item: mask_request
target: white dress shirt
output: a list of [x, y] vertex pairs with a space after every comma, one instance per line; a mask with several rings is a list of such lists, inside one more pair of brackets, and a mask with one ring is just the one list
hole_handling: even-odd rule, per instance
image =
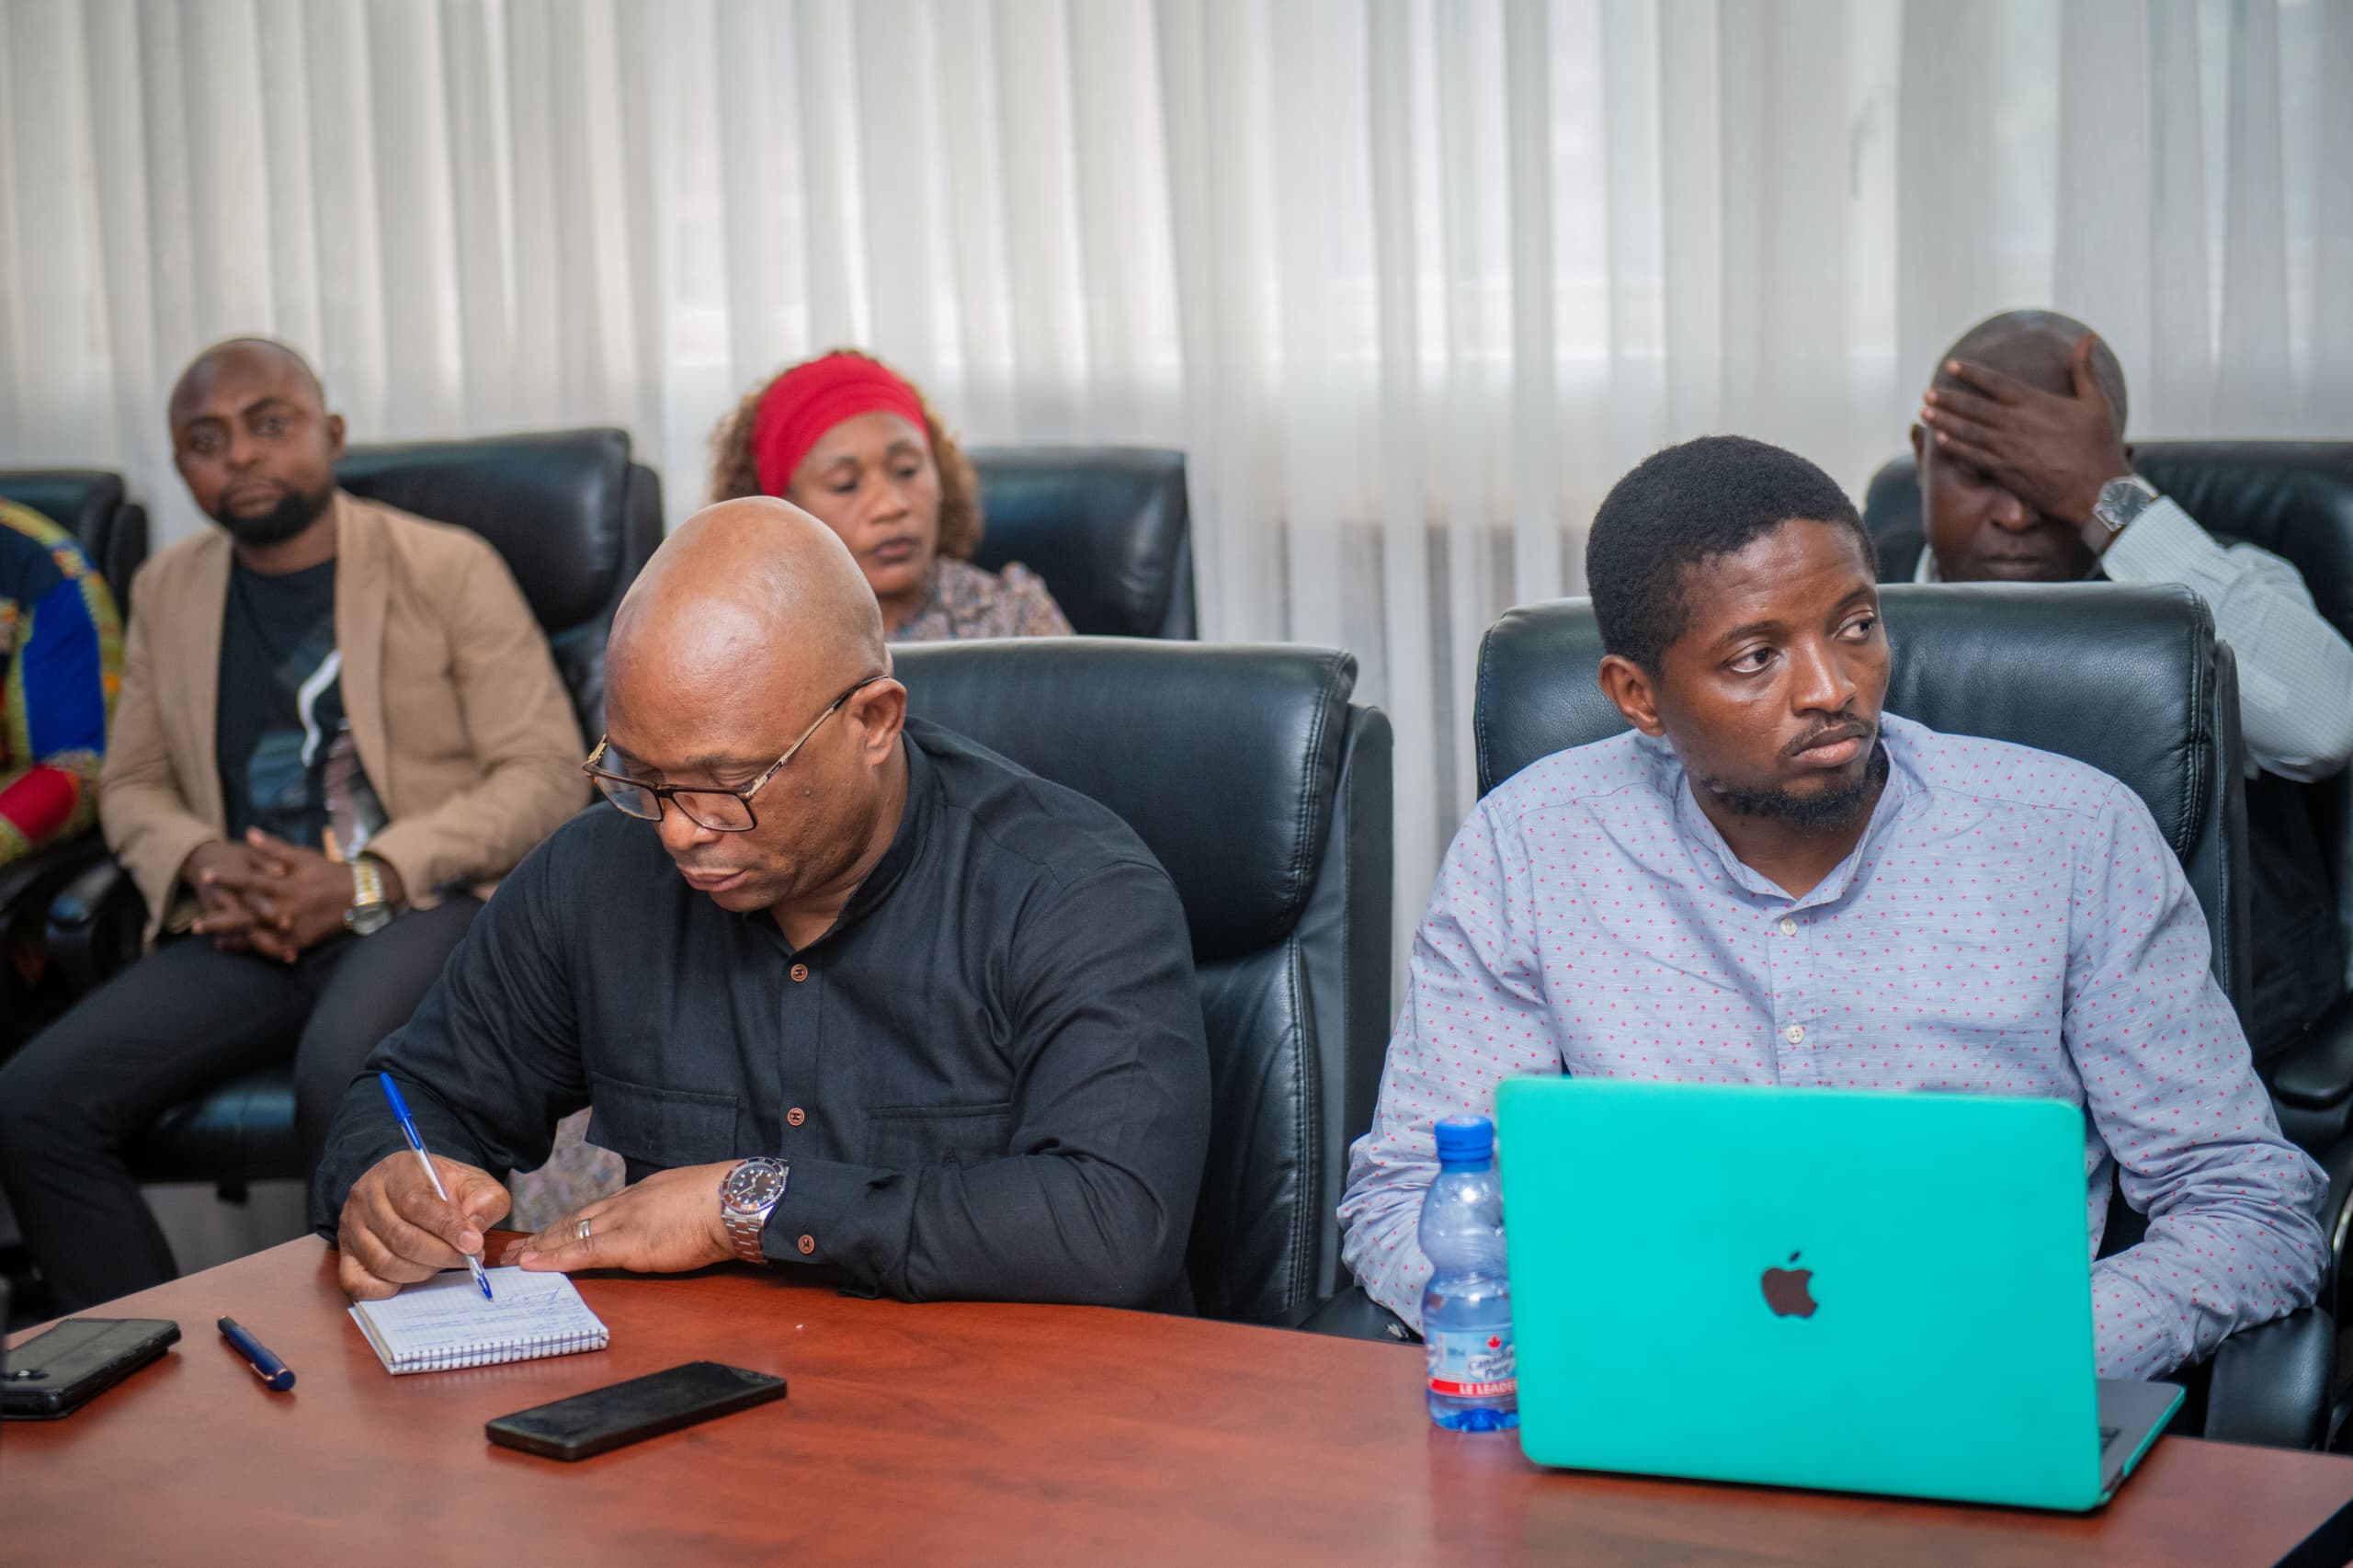
[[[2284, 558], [2251, 544], [2221, 545], [2170, 497], [2160, 496], [2135, 517], [2099, 560], [2098, 568], [2111, 581], [2180, 584], [2200, 594], [2214, 615], [2219, 638], [2232, 648], [2236, 658], [2245, 742], [2251, 766], [2302, 783], [2328, 778], [2353, 761], [2353, 648], [2319, 613], [2300, 572]], [[1939, 582], [1933, 550], [1923, 545], [1915, 581]]]

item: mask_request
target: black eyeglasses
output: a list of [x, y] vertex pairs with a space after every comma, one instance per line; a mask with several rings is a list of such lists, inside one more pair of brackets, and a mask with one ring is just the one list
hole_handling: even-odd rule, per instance
[[659, 823], [665, 799], [672, 802], [691, 822], [710, 831], [728, 833], [748, 832], [757, 824], [750, 801], [848, 699], [863, 687], [888, 676], [878, 675], [867, 676], [842, 692], [777, 760], [751, 783], [733, 790], [658, 786], [602, 769], [597, 765], [609, 748], [609, 737], [601, 737], [597, 745], [581, 767], [607, 800], [626, 814], [639, 820]]

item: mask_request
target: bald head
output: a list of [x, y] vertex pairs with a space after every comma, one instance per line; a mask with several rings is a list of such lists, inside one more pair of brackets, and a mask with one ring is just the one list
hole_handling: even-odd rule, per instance
[[617, 612], [608, 645], [608, 677], [615, 687], [667, 691], [664, 700], [742, 699], [756, 691], [775, 701], [827, 700], [840, 684], [890, 668], [879, 606], [868, 583], [837, 535], [790, 502], [761, 496], [723, 501], [697, 513], [665, 540], [635, 581]]
[[[1966, 388], [1946, 367], [1953, 359], [1988, 367], [2042, 391], [2071, 396], [2075, 391], [2070, 362], [2076, 345], [2092, 329], [2075, 318], [2051, 311], [2018, 310], [1996, 314], [1970, 328], [1940, 358], [1931, 385], [1942, 389]], [[2127, 414], [2127, 393], [2120, 365], [2104, 339], [2097, 339], [2091, 352], [2090, 369], [2114, 413], [2118, 432], [2122, 433]]]
[[195, 409], [202, 405], [216, 381], [225, 378], [274, 384], [281, 394], [300, 399], [323, 416], [326, 407], [323, 383], [305, 358], [286, 345], [265, 337], [244, 336], [222, 341], [200, 352], [176, 381], [168, 405], [168, 418], [176, 427]]
[[[699, 796], [701, 818], [684, 808], [661, 810], [656, 832], [688, 882], [732, 911], [771, 910], [796, 946], [822, 932], [892, 840], [906, 794], [907, 765], [901, 748], [905, 691], [892, 680], [879, 604], [840, 538], [813, 517], [781, 499], [749, 497], [722, 501], [693, 516], [656, 551], [618, 608], [608, 647], [606, 771]], [[716, 809], [757, 819], [731, 828], [710, 814]]]

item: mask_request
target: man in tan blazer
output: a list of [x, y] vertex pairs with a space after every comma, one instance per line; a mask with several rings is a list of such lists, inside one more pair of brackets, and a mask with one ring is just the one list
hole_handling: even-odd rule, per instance
[[169, 404], [176, 462], [199, 506], [221, 526], [164, 551], [142, 573], [100, 793], [106, 839], [146, 899], [152, 952], [67, 1013], [0, 1071], [0, 1179], [60, 1312], [71, 1312], [172, 1278], [174, 1259], [131, 1174], [124, 1153], [160, 1112], [227, 1077], [294, 1056], [300, 1132], [314, 1166], [335, 1106], [373, 1044], [404, 1022], [473, 917], [487, 886], [586, 801], [581, 737], [547, 645], [502, 558], [479, 536], [345, 494], [334, 480], [345, 432], [307, 363], [282, 345], [244, 338], [209, 349], [182, 375]]

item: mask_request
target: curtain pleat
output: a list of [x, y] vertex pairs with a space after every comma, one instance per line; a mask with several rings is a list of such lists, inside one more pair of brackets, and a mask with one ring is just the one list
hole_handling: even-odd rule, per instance
[[674, 521], [706, 498], [709, 431], [747, 389], [789, 361], [841, 343], [868, 346], [915, 376], [964, 437], [984, 442], [1137, 442], [1187, 450], [1205, 634], [1344, 644], [1396, 725], [1400, 944], [1475, 786], [1470, 710], [1480, 635], [1511, 604], [1581, 589], [1584, 528], [1615, 475], [1665, 440], [1735, 429], [1797, 446], [1855, 488], [1900, 448], [1935, 353], [1976, 318], [2009, 305], [2052, 303], [2105, 332], [2131, 378], [2135, 436], [2344, 436], [2353, 413], [2352, 6], [2278, 0], [0, 0], [0, 462], [120, 467], [171, 540], [201, 526], [171, 469], [162, 404], [193, 352], [230, 333], [275, 333], [313, 355], [358, 441], [597, 422], [624, 426], [663, 473]]

